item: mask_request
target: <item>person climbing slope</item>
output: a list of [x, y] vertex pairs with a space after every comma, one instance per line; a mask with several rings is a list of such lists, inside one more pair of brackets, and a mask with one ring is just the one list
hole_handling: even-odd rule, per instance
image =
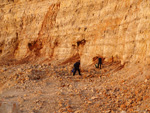
[[80, 60], [78, 61], [74, 64], [74, 68], [73, 77], [75, 74], [77, 70], [80, 76], [81, 75], [79, 67], [80, 67]]
[[102, 58], [98, 58], [98, 68], [100, 64], [100, 68], [101, 70], [102, 62]]

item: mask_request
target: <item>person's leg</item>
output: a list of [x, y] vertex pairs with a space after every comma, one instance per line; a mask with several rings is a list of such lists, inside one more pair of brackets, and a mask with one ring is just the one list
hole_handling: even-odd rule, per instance
[[73, 77], [74, 76], [76, 72], [76, 67], [73, 73]]
[[100, 64], [100, 68], [101, 70], [101, 65], [103, 64]]
[[79, 68], [78, 71], [79, 75], [81, 75], [80, 70]]

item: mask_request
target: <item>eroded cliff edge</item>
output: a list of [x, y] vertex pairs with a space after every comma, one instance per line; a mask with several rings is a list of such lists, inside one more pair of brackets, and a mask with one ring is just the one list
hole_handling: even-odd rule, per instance
[[74, 56], [79, 55], [82, 65], [87, 66], [93, 63], [93, 58], [97, 56], [104, 57], [106, 61], [112, 60], [112, 56], [115, 61], [121, 61], [122, 63], [129, 62], [140, 62], [144, 63], [149, 64], [150, 60], [150, 1], [148, 0], [92, 0], [61, 0], [63, 1], [55, 0], [41, 0], [37, 1], [33, 0], [29, 0], [19, 1], [20, 0], [5, 1], [1, 0], [0, 11], [0, 57], [3, 61], [12, 60], [31, 60], [39, 58], [52, 59], [62, 60], [64, 61]]

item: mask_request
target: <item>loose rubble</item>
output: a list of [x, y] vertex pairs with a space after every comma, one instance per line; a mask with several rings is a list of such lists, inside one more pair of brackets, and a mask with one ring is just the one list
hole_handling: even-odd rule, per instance
[[77, 75], [72, 76], [71, 70], [72, 66], [68, 64], [61, 66], [62, 65], [57, 66], [48, 64], [37, 64], [39, 65], [25, 64], [5, 67], [1, 68], [0, 81], [2, 81], [0, 84], [0, 101], [7, 101], [14, 102], [18, 103], [18, 108], [21, 113], [82, 113], [98, 113], [102, 112], [107, 113], [114, 113], [118, 112], [123, 113], [150, 113], [150, 107], [150, 77], [149, 73], [141, 74], [141, 70], [136, 70], [136, 74], [130, 66], [126, 66], [122, 69], [120, 68], [120, 64], [116, 62], [109, 65], [103, 65], [103, 67], [100, 71], [100, 69], [91, 68], [90, 70], [86, 70], [82, 71], [82, 76]]

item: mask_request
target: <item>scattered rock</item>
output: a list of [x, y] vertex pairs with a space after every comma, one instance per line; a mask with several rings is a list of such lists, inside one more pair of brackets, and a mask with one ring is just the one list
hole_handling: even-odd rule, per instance
[[126, 111], [122, 111], [119, 113], [128, 113]]
[[19, 108], [17, 103], [15, 102], [10, 102], [2, 101], [4, 102], [0, 102], [0, 113], [19, 113]]

